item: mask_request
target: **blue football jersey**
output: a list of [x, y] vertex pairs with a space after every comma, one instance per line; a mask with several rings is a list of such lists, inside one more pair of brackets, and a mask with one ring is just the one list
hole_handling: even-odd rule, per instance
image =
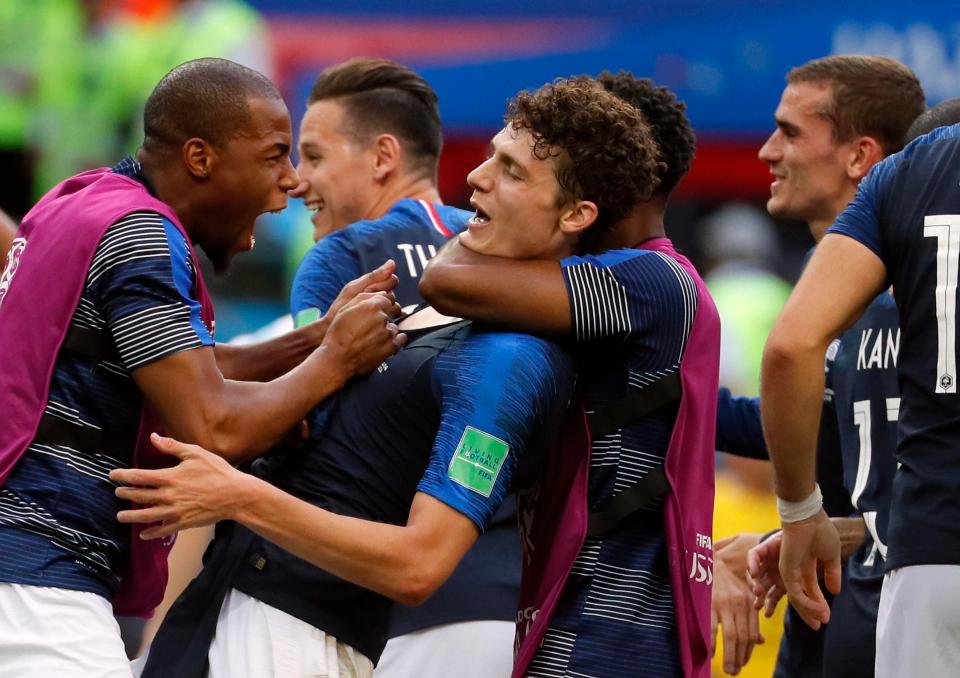
[[884, 263], [896, 297], [902, 334], [898, 371], [901, 398], [899, 414], [898, 467], [893, 482], [890, 514], [887, 529], [887, 570], [909, 565], [960, 563], [960, 454], [955, 450], [960, 437], [960, 399], [957, 395], [956, 327], [958, 274], [960, 270], [960, 125], [938, 129], [912, 142], [902, 151], [877, 164], [861, 184], [855, 199], [828, 232], [849, 236], [872, 250]]
[[396, 260], [399, 285], [395, 292], [398, 303], [407, 310], [422, 301], [418, 290], [419, 279], [426, 264], [451, 237], [463, 231], [472, 213], [457, 208], [414, 199], [403, 199], [394, 204], [386, 214], [378, 219], [357, 222], [322, 239], [306, 254], [299, 267], [291, 289], [291, 310], [297, 326], [319, 318], [329, 307], [345, 284], [391, 259]]
[[[833, 447], [833, 454], [842, 456], [844, 484], [854, 508], [865, 520], [865, 542], [847, 562], [842, 591], [832, 602], [832, 620], [826, 628], [823, 663], [824, 676], [873, 676], [876, 636], [876, 624], [887, 549], [886, 545], [890, 500], [896, 466], [897, 423], [900, 401], [896, 370], [900, 344], [897, 307], [892, 296], [885, 291], [875, 299], [857, 323], [829, 348], [826, 361], [827, 383], [824, 399], [824, 418], [832, 418], [835, 426], [821, 428], [820, 446]], [[825, 440], [823, 431], [835, 431], [834, 441]]]

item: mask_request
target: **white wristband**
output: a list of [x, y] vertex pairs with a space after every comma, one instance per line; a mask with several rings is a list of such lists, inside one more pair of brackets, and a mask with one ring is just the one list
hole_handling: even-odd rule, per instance
[[801, 521], [816, 515], [822, 508], [822, 495], [819, 486], [815, 485], [813, 492], [806, 498], [800, 501], [788, 501], [778, 497], [777, 502], [778, 512], [782, 523], [791, 523]]

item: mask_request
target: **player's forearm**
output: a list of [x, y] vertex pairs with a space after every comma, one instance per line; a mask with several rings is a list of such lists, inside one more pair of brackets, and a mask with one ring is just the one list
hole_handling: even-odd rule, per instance
[[318, 321], [269, 340], [252, 344], [237, 346], [226, 344], [217, 344], [214, 349], [217, 364], [225, 379], [240, 381], [270, 381], [288, 372], [306, 359], [322, 342], [329, 324], [327, 319], [323, 318]]
[[830, 518], [840, 536], [841, 546], [841, 558], [845, 561], [856, 552], [859, 547], [863, 544], [865, 537], [865, 523], [862, 517], [850, 517], [846, 518]]
[[768, 339], [763, 358], [761, 386], [761, 412], [764, 432], [770, 457], [775, 469], [777, 494], [782, 498], [791, 501], [801, 501], [810, 495], [815, 486], [816, 444], [824, 382], [823, 363], [826, 346], [817, 342], [801, 343], [791, 334], [789, 325], [781, 318]]
[[421, 604], [445, 578], [445, 574], [436, 572], [436, 563], [415, 539], [410, 528], [342, 516], [312, 505], [252, 476], [245, 476], [240, 500], [232, 509], [229, 517], [293, 554], [330, 573], [406, 605]]
[[[267, 450], [278, 442], [303, 419], [309, 410], [341, 388], [349, 377], [342, 363], [321, 348], [310, 354], [299, 366], [278, 378], [266, 383], [233, 381], [224, 381], [220, 396], [211, 407], [207, 418], [211, 449], [233, 463], [242, 463]], [[204, 447], [204, 442], [196, 442]]]
[[421, 295], [442, 314], [487, 322], [529, 332], [558, 334], [570, 332], [571, 328], [570, 312], [566, 289], [559, 264], [554, 261], [518, 260], [482, 255], [463, 247], [455, 237], [431, 260], [423, 274], [419, 287]]
[[207, 348], [183, 352], [136, 371], [134, 377], [143, 392], [159, 413], [169, 434], [180, 440], [202, 446], [234, 463], [243, 462], [268, 449], [298, 424], [311, 408], [340, 388], [351, 375], [340, 358], [330, 354], [325, 345], [314, 352], [296, 368], [280, 378], [267, 383], [224, 380], [212, 360], [201, 355]]

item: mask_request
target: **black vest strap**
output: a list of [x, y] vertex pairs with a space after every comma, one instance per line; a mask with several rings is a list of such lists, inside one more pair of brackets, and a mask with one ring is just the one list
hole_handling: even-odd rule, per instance
[[66, 446], [74, 449], [104, 453], [119, 459], [128, 459], [135, 441], [132, 434], [123, 434], [82, 426], [45, 412], [41, 419], [34, 441], [41, 444]]
[[608, 434], [651, 413], [668, 404], [679, 401], [682, 394], [681, 382], [679, 372], [673, 372], [644, 388], [630, 393], [618, 401], [601, 410], [587, 415], [591, 436], [595, 439]]
[[649, 505], [669, 491], [669, 485], [662, 463], [650, 470], [646, 476], [635, 484], [614, 497], [603, 510], [593, 511], [588, 515], [587, 537], [601, 537], [614, 530], [623, 520]]
[[[666, 376], [639, 391], [632, 392], [617, 402], [597, 412], [587, 415], [591, 434], [594, 439], [613, 432], [620, 428], [660, 409], [665, 406], [678, 403], [682, 395], [682, 388], [679, 371]], [[592, 511], [588, 517], [587, 537], [600, 537], [614, 530], [625, 519], [667, 494], [669, 486], [662, 463], [650, 470], [644, 478], [612, 499], [603, 509]]]
[[63, 342], [61, 349], [99, 360], [116, 362], [120, 362], [120, 355], [109, 332], [105, 330], [98, 330], [79, 327], [72, 323]]

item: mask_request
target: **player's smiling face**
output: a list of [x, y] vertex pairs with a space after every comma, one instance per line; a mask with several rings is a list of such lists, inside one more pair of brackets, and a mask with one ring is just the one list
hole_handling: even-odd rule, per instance
[[468, 175], [467, 181], [474, 190], [471, 203], [477, 213], [468, 221], [468, 229], [460, 237], [460, 242], [468, 248], [483, 254], [513, 258], [557, 259], [567, 254], [571, 243], [570, 235], [561, 230], [560, 223], [566, 208], [560, 205], [561, 190], [556, 175], [558, 157], [538, 158], [533, 155], [533, 138], [529, 131], [507, 126], [492, 139], [490, 157]]
[[298, 147], [300, 159], [297, 170], [302, 182], [295, 195], [302, 198], [309, 209], [313, 210], [314, 241], [319, 239], [354, 222], [371, 217], [370, 210], [378, 190], [374, 177], [374, 156], [366, 146], [360, 143], [349, 134], [344, 106], [334, 100], [321, 100], [310, 105], [301, 122]]
[[787, 85], [775, 114], [777, 128], [760, 149], [759, 158], [769, 165], [773, 180], [767, 208], [772, 215], [812, 222], [822, 221], [831, 222], [852, 198], [851, 191], [855, 191], [856, 182], [847, 175], [847, 163], [855, 149], [853, 142], [840, 142], [835, 137], [833, 124], [827, 114], [832, 95], [831, 85], [811, 82], [800, 82]]

